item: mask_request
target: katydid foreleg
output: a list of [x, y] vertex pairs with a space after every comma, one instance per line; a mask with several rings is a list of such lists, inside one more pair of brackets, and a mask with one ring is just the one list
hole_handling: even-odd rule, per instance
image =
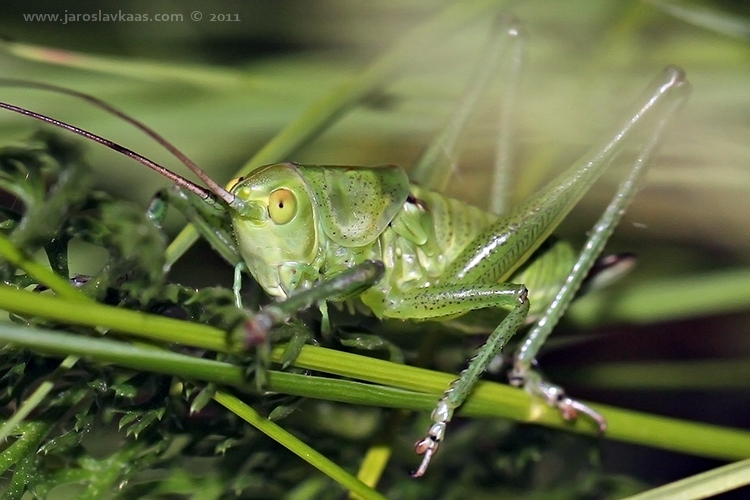
[[302, 291], [281, 302], [264, 307], [245, 324], [245, 331], [244, 340], [247, 348], [257, 343], [253, 339], [264, 338], [267, 331], [275, 325], [283, 323], [296, 313], [335, 297], [349, 297], [370, 287], [382, 277], [384, 271], [383, 262], [368, 260], [352, 267], [310, 289]]

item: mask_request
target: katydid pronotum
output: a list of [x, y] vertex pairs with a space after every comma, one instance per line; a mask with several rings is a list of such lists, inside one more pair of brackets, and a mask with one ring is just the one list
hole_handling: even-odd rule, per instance
[[[569, 419], [585, 412], [604, 430], [605, 420], [588, 407], [566, 396], [560, 387], [547, 383], [530, 368], [539, 349], [570, 303], [637, 190], [637, 185], [657, 147], [662, 130], [688, 96], [689, 86], [681, 70], [670, 66], [657, 78], [616, 133], [520, 205], [501, 215], [481, 211], [409, 182], [406, 171], [398, 167], [317, 166], [282, 163], [261, 167], [225, 190], [163, 138], [144, 125], [92, 97], [50, 85], [34, 84], [30, 86], [78, 96], [132, 123], [170, 150], [208, 186], [208, 191], [127, 148], [85, 130], [11, 104], [0, 103], [0, 107], [49, 123], [98, 142], [159, 172], [179, 186], [229, 211], [239, 252], [248, 270], [269, 295], [279, 300], [253, 316], [245, 328], [251, 337], [281, 322], [303, 308], [329, 301], [362, 305], [377, 317], [410, 320], [440, 320], [484, 308], [502, 308], [509, 311], [457, 380], [450, 385], [432, 413], [432, 424], [415, 449], [424, 457], [414, 476], [423, 475], [437, 450], [455, 410], [464, 402], [482, 373], [512, 335], [525, 324], [531, 303], [538, 299], [540, 315], [516, 353], [510, 381], [543, 398]], [[577, 257], [561, 242], [544, 252], [536, 252], [556, 227], [606, 169], [636, 137], [642, 140], [635, 162]], [[558, 291], [554, 297], [536, 295], [529, 283]]]

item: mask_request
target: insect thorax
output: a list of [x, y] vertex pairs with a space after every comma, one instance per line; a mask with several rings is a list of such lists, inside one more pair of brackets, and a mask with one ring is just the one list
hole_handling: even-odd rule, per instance
[[437, 284], [444, 270], [469, 242], [488, 224], [497, 218], [493, 215], [433, 192], [411, 185], [410, 195], [401, 209], [373, 243], [362, 247], [346, 247], [328, 241], [322, 253], [320, 272], [322, 278], [330, 277], [354, 265], [369, 259], [381, 260], [385, 265], [385, 274], [379, 282], [356, 298], [342, 296], [337, 299], [360, 301], [379, 317], [388, 317], [387, 302], [394, 297], [398, 297], [403, 291]]

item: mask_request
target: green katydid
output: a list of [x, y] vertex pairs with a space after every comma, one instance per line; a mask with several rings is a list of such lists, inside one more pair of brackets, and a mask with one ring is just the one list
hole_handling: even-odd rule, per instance
[[[268, 294], [280, 301], [256, 313], [246, 326], [249, 337], [282, 322], [301, 309], [328, 301], [349, 303], [364, 308], [379, 317], [415, 320], [440, 320], [484, 308], [502, 308], [509, 311], [458, 379], [448, 388], [432, 413], [433, 424], [415, 449], [424, 457], [415, 477], [424, 474], [444, 435], [455, 409], [461, 405], [484, 370], [513, 334], [525, 324], [532, 302], [541, 315], [515, 356], [512, 380], [560, 409], [566, 419], [585, 412], [604, 430], [605, 420], [586, 406], [565, 396], [559, 387], [544, 382], [530, 367], [539, 349], [571, 301], [635, 193], [637, 183], [658, 144], [661, 131], [687, 97], [690, 88], [681, 70], [669, 67], [660, 75], [613, 137], [580, 160], [521, 205], [500, 216], [464, 204], [410, 183], [405, 171], [398, 167], [317, 166], [282, 163], [261, 167], [225, 190], [168, 142], [146, 126], [93, 97], [49, 85], [32, 84], [39, 88], [76, 95], [129, 121], [170, 150], [208, 186], [208, 191], [133, 151], [83, 129], [10, 104], [0, 103], [0, 107], [46, 122], [88, 138], [141, 162], [206, 201], [226, 206], [231, 218], [238, 251], [250, 272]], [[535, 253], [565, 216], [632, 139], [638, 133], [647, 136], [628, 175], [577, 257], [565, 245], [557, 244], [544, 253]], [[537, 292], [552, 288], [556, 296]]]

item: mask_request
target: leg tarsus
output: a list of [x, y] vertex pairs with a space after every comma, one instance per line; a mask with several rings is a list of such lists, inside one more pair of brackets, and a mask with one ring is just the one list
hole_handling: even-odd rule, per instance
[[602, 415], [594, 410], [590, 407], [578, 401], [566, 396], [558, 402], [558, 406], [564, 418], [568, 420], [572, 420], [577, 418], [579, 414], [583, 414], [598, 425], [600, 434], [606, 433], [607, 427], [607, 421]]
[[264, 343], [267, 338], [269, 330], [273, 327], [275, 323], [271, 317], [263, 310], [246, 321], [244, 325], [244, 349], [248, 350]]
[[580, 414], [586, 415], [592, 422], [596, 423], [600, 433], [607, 432], [607, 421], [602, 415], [583, 403], [568, 397], [562, 387], [544, 380], [538, 372], [521, 368], [516, 365], [509, 376], [511, 385], [518, 387], [522, 386], [526, 392], [536, 397], [543, 399], [548, 406], [558, 409], [563, 419], [570, 421], [577, 419]]
[[411, 474], [411, 477], [416, 478], [423, 476], [445, 435], [447, 424], [452, 419], [453, 411], [447, 402], [441, 400], [433, 411], [431, 416], [433, 423], [428, 430], [426, 437], [415, 444], [415, 452], [419, 455], [423, 456], [422, 462], [416, 471]]

